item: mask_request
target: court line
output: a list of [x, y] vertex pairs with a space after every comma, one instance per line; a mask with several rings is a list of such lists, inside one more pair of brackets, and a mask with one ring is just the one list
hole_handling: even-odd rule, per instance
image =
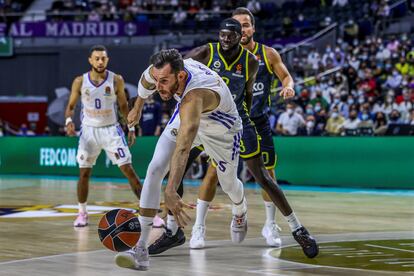
[[410, 250], [396, 248], [384, 246], [375, 245], [369, 244], [364, 244], [367, 246], [379, 248], [386, 249], [401, 251], [406, 252], [414, 253], [414, 251]]
[[[0, 262], [0, 266], [3, 265], [16, 263], [33, 261], [34, 260], [38, 260], [61, 257], [64, 256], [69, 256], [81, 254], [92, 254], [100, 252], [109, 252], [109, 250], [105, 249], [101, 249], [99, 250], [85, 251], [79, 252], [75, 252], [59, 254], [45, 256], [29, 258], [16, 260], [8, 261], [4, 262]], [[230, 242], [230, 240], [213, 240], [209, 242], [209, 245], [214, 244], [214, 243], [221, 244], [224, 242]], [[245, 241], [249, 240], [262, 239], [259, 237], [255, 237], [257, 238], [246, 238]]]
[[[361, 188], [336, 187], [334, 186], [330, 187], [312, 186], [288, 185], [280, 184], [283, 190], [290, 191], [319, 192], [342, 193], [367, 194], [374, 195], [391, 196], [395, 196], [414, 197], [414, 189], [391, 189]], [[6, 179], [26, 178], [37, 179], [44, 179], [61, 180], [76, 181], [78, 178], [78, 176], [69, 176], [47, 175], [30, 175], [24, 174], [20, 175], [12, 174], [6, 174], [1, 176], [1, 178]], [[127, 179], [121, 178], [112, 178], [96, 177], [92, 177], [90, 181], [99, 182], [128, 183]], [[199, 186], [201, 181], [199, 180], [186, 179], [183, 183], [187, 186]], [[251, 189], [261, 189], [257, 183], [252, 182], [248, 182], [244, 184], [244, 188]], [[167, 183], [163, 180], [163, 184]]]

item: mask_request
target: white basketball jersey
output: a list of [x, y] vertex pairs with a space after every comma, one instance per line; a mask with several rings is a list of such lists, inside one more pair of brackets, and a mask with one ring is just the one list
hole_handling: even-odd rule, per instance
[[82, 114], [82, 124], [94, 127], [102, 127], [116, 124], [118, 120], [117, 115], [117, 98], [114, 87], [114, 73], [107, 70], [107, 75], [105, 80], [97, 86], [90, 79], [89, 72], [84, 74], [83, 73], [83, 78], [81, 90]]
[[192, 59], [185, 59], [184, 62], [185, 69], [188, 73], [188, 77], [184, 91], [181, 97], [174, 95], [175, 98], [179, 103], [189, 91], [196, 89], [209, 89], [219, 94], [220, 98], [220, 102], [217, 108], [209, 112], [202, 113], [200, 123], [199, 131], [213, 131], [213, 128], [218, 125], [223, 126], [230, 130], [237, 131], [241, 130], [242, 128], [241, 120], [238, 113], [236, 105], [232, 97], [232, 95], [229, 89], [221, 77], [215, 72], [203, 64]]

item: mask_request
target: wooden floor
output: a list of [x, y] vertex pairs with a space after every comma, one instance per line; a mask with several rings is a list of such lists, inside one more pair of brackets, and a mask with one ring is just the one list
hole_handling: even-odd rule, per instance
[[[97, 214], [91, 216], [90, 226], [82, 229], [73, 229], [72, 223], [76, 213], [76, 180], [4, 177], [0, 181], [0, 275], [138, 275], [227, 275], [398, 275], [414, 273], [414, 195], [397, 194], [301, 191], [286, 191], [288, 199], [302, 222], [321, 244], [321, 255], [315, 260], [309, 261], [298, 251], [290, 234], [288, 226], [281, 215], [277, 213], [278, 224], [282, 227], [283, 249], [274, 249], [267, 247], [260, 233], [264, 220], [264, 210], [259, 189], [247, 189], [249, 231], [246, 241], [240, 245], [233, 245], [229, 240], [229, 226], [231, 215], [231, 206], [226, 196], [221, 191], [216, 198], [207, 220], [207, 248], [203, 250], [189, 250], [188, 243], [158, 256], [151, 257], [151, 266], [149, 272], [141, 272], [118, 268], [113, 261], [114, 253], [101, 246], [97, 233], [97, 223], [103, 211], [113, 207], [136, 208], [134, 197], [125, 182], [101, 181], [92, 181], [88, 203]], [[364, 263], [348, 262], [353, 258], [349, 254], [343, 257], [347, 262], [330, 261], [329, 257], [338, 256], [332, 249], [341, 247], [327, 242], [367, 241], [365, 245], [376, 247], [377, 251], [362, 250], [356, 255], [370, 253], [389, 256], [384, 265], [373, 269], [370, 265], [379, 259], [364, 259]], [[186, 187], [185, 202], [196, 203], [196, 187]], [[404, 241], [397, 243], [403, 247], [384, 246], [374, 242], [379, 240]], [[189, 239], [191, 227], [184, 229]], [[385, 254], [382, 250], [395, 250], [390, 254]], [[190, 210], [191, 216], [195, 218], [195, 210]], [[404, 255], [394, 256], [398, 252]]]

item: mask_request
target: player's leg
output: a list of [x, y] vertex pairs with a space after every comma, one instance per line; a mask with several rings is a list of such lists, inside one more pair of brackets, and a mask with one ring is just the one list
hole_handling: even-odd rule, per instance
[[229, 197], [233, 203], [232, 211], [233, 217], [230, 227], [231, 238], [234, 243], [239, 243], [243, 241], [247, 233], [247, 206], [242, 182], [237, 177], [237, 172], [239, 157], [238, 158], [239, 146], [239, 142], [241, 138], [241, 133], [220, 135], [220, 137], [206, 133], [203, 135], [199, 135], [205, 148], [206, 153], [210, 156], [216, 167], [217, 176], [223, 190]]
[[137, 198], [138, 199], [140, 199], [142, 189], [142, 185], [139, 178], [131, 164], [120, 165], [119, 167], [121, 171], [124, 175], [127, 178], [132, 190]]
[[77, 195], [79, 208], [78, 215], [74, 222], [74, 227], [83, 227], [88, 225], [87, 201], [88, 197], [89, 185], [89, 180], [92, 172], [92, 168], [95, 164], [97, 158], [101, 150], [99, 143], [95, 138], [95, 133], [94, 132], [98, 131], [98, 128], [83, 126], [81, 134], [79, 138], [78, 150], [77, 157], [77, 161], [80, 169], [79, 173], [79, 177], [77, 185]]
[[200, 187], [197, 201], [196, 216], [196, 220], [194, 224], [192, 229], [192, 233], [190, 243], [190, 248], [195, 249], [204, 248], [205, 244], [205, 237], [206, 225], [205, 223], [209, 207], [211, 202], [214, 198], [218, 181], [217, 173], [215, 168], [211, 163], [208, 168], [205, 176]]
[[134, 268], [144, 270], [148, 269], [149, 265], [149, 260], [148, 245], [154, 217], [159, 209], [160, 203], [161, 189], [162, 181], [167, 173], [169, 168], [169, 162], [175, 148], [175, 142], [163, 134], [159, 139], [156, 146], [153, 157], [148, 167], [146, 176], [141, 194], [140, 207], [140, 215], [139, 219], [141, 227], [141, 235], [136, 247], [130, 251], [117, 254], [115, 260], [118, 265], [122, 267]]
[[[168, 209], [167, 220], [167, 227], [166, 232], [153, 243], [149, 247], [149, 254], [152, 255], [159, 254], [171, 248], [184, 244], [186, 239], [183, 231], [178, 225], [172, 213]], [[186, 167], [185, 172], [187, 172], [193, 162], [203, 150], [202, 148], [198, 147], [194, 147], [190, 152], [188, 161]], [[183, 179], [182, 179], [179, 187], [177, 193], [182, 197], [184, 192], [183, 185]]]
[[[257, 118], [252, 119], [256, 127], [256, 129], [261, 139], [259, 139], [261, 152], [264, 164], [269, 174], [275, 182], [276, 181], [274, 169], [276, 165], [276, 157], [272, 134], [270, 124], [267, 116], [262, 116]], [[281, 247], [281, 239], [279, 233], [280, 229], [276, 223], [276, 205], [272, 201], [269, 195], [262, 189], [262, 196], [264, 203], [265, 210], [266, 220], [262, 229], [262, 235], [265, 239], [267, 244], [274, 247]]]
[[317, 256], [319, 252], [318, 246], [315, 240], [309, 234], [305, 227], [302, 225], [290, 206], [283, 192], [277, 183], [270, 176], [263, 163], [262, 156], [260, 155], [247, 160], [246, 159], [247, 166], [252, 173], [255, 179], [268, 194], [272, 200], [282, 213], [287, 221], [295, 239], [301, 246], [306, 256], [310, 258], [313, 258]]

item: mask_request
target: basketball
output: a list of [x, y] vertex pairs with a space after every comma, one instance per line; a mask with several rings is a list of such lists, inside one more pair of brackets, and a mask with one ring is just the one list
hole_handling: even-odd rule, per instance
[[139, 221], [137, 217], [131, 212], [127, 210], [123, 209], [115, 209], [106, 213], [101, 219], [98, 226], [98, 231], [99, 237], [104, 246], [110, 250], [119, 252], [128, 250], [135, 246], [140, 236], [141, 230]]

